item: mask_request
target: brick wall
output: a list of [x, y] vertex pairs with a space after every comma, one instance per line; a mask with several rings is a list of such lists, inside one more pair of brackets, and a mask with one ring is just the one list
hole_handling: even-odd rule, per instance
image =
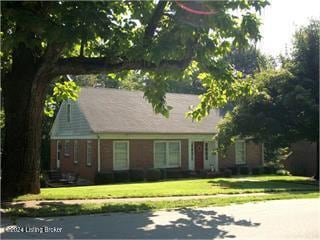
[[[87, 140], [78, 140], [78, 148], [79, 152], [78, 163], [74, 163], [74, 140], [69, 140], [70, 151], [66, 154], [65, 143], [68, 140], [59, 140], [62, 145], [60, 165], [60, 169], [62, 173], [68, 173], [79, 174], [81, 178], [87, 179], [94, 182], [94, 178], [97, 171], [97, 140], [92, 140], [92, 162], [91, 166], [88, 166], [86, 161], [87, 151]], [[56, 169], [57, 140], [51, 140], [51, 169]]]
[[[154, 140], [144, 139], [133, 139], [129, 141], [129, 149], [130, 153], [129, 158], [130, 169], [138, 169], [136, 168], [142, 169], [153, 168], [154, 150]], [[104, 139], [100, 141], [101, 151], [101, 172], [106, 171], [113, 170], [113, 140], [108, 140]], [[188, 140], [181, 140], [181, 168], [188, 169]]]
[[[72, 172], [70, 173], [78, 174], [83, 178], [93, 181], [96, 173], [97, 173], [97, 140], [92, 140], [92, 165], [88, 166], [86, 162], [87, 140], [78, 140], [79, 148], [79, 156], [78, 163], [74, 163], [74, 140], [70, 140], [70, 150], [69, 155], [65, 153], [65, 140], [60, 140], [62, 146], [60, 166], [62, 172], [65, 173]], [[154, 140], [140, 139], [136, 139], [134, 140], [129, 140], [129, 149], [130, 153], [129, 157], [130, 169], [134, 169], [138, 168], [142, 169], [153, 168], [154, 144]], [[100, 139], [101, 172], [113, 170], [113, 140]], [[261, 157], [261, 145], [257, 145], [249, 141], [246, 145], [247, 165], [251, 168], [262, 164]], [[219, 158], [219, 167], [223, 168], [235, 166], [235, 148], [233, 144], [229, 149], [225, 158]], [[181, 169], [188, 169], [188, 140], [184, 139], [181, 142]], [[51, 143], [51, 164], [50, 162], [51, 169], [56, 169], [56, 158], [57, 140], [52, 140]]]
[[[255, 143], [251, 141], [247, 141], [246, 144], [246, 165], [250, 168], [260, 166], [262, 165], [262, 145], [260, 144], [255, 144]], [[228, 150], [225, 157], [219, 157], [219, 168], [235, 167], [235, 145], [231, 145]]]

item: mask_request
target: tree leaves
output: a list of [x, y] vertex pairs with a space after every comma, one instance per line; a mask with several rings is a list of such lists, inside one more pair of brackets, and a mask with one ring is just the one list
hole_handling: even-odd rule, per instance
[[53, 117], [56, 109], [60, 104], [63, 101], [70, 100], [75, 101], [77, 100], [80, 89], [76, 84], [74, 81], [65, 81], [61, 83], [57, 82], [54, 87], [53, 90], [53, 95], [48, 97], [45, 102], [45, 107], [44, 111], [45, 115], [50, 116], [48, 117]]

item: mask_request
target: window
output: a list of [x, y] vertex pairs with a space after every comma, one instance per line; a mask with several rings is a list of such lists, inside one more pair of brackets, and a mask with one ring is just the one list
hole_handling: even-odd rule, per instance
[[165, 168], [166, 166], [166, 142], [155, 142], [154, 149], [155, 147], [154, 159], [155, 157], [155, 166], [158, 168]]
[[74, 149], [74, 155], [73, 153], [74, 159], [74, 163], [76, 164], [78, 163], [79, 155], [79, 151], [78, 140], [74, 140], [74, 147], [73, 151]]
[[166, 141], [168, 142], [162, 141], [158, 141], [154, 143], [154, 166], [157, 168], [163, 168], [178, 167], [180, 166], [181, 158], [181, 152], [180, 141]]
[[246, 146], [245, 141], [236, 141], [235, 146], [235, 160], [236, 164], [245, 164], [246, 162]]
[[87, 142], [87, 155], [86, 162], [87, 166], [91, 166], [92, 164], [92, 142], [93, 141], [89, 140]]
[[124, 170], [129, 169], [129, 142], [127, 141], [117, 141], [113, 142], [113, 165], [114, 170]]
[[209, 157], [208, 159], [208, 142], [205, 142], [204, 145], [204, 149], [205, 147], [204, 152], [205, 156], [205, 160], [208, 161]]
[[71, 120], [71, 105], [69, 104], [67, 104], [67, 122], [70, 122]]
[[64, 149], [64, 155], [66, 156], [70, 156], [70, 141], [69, 140], [65, 140]]

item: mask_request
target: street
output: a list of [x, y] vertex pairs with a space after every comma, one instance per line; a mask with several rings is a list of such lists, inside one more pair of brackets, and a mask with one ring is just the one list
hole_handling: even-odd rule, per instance
[[163, 210], [154, 212], [132, 213], [117, 213], [90, 215], [59, 217], [37, 218], [18, 218], [15, 225], [7, 218], [2, 218], [1, 229], [1, 239], [38, 238], [44, 239], [49, 238], [77, 239], [82, 238], [88, 239], [97, 238], [119, 238], [126, 239], [130, 238], [143, 239], [169, 239], [173, 238], [178, 239], [220, 239], [224, 238], [245, 239], [320, 239], [320, 199], [302, 199], [298, 200], [279, 200], [222, 207], [212, 207], [187, 209]]

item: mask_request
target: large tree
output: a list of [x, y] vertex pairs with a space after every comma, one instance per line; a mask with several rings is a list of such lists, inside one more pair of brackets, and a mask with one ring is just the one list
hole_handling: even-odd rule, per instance
[[233, 137], [254, 137], [257, 141], [269, 143], [269, 147], [273, 149], [284, 147], [301, 140], [306, 140], [317, 143], [318, 150], [317, 155], [317, 167], [315, 170], [315, 178], [319, 180], [319, 54], [320, 22], [312, 20], [309, 25], [299, 28], [294, 36], [293, 47], [293, 51], [290, 58], [284, 61], [282, 69], [275, 71], [268, 71], [256, 74], [254, 78], [247, 79], [254, 85], [251, 90], [255, 92], [251, 97], [246, 96], [239, 99], [235, 107], [230, 113], [226, 115], [219, 127], [219, 132], [217, 136], [221, 149], [225, 149], [230, 144]]
[[[168, 109], [165, 105], [165, 85], [158, 76], [175, 76], [188, 67], [192, 61], [196, 62], [199, 71], [215, 72], [215, 81], [220, 80], [230, 82], [234, 75], [229, 67], [221, 61], [221, 56], [229, 51], [231, 45], [240, 46], [259, 38], [259, 20], [255, 13], [268, 4], [265, 0], [253, 1], [240, 0], [238, 1], [189, 2], [143, 1], [113, 1], [85, 2], [55, 1], [45, 2], [2, 2], [2, 83], [5, 114], [5, 137], [2, 164], [2, 197], [10, 197], [27, 193], [39, 193], [39, 163], [42, 121], [45, 98], [49, 84], [59, 76], [69, 74], [74, 75], [108, 73], [115, 73], [131, 70], [138, 70], [149, 73], [154, 80], [147, 86], [145, 95], [157, 111], [166, 113]], [[241, 13], [236, 15], [233, 10]]]

